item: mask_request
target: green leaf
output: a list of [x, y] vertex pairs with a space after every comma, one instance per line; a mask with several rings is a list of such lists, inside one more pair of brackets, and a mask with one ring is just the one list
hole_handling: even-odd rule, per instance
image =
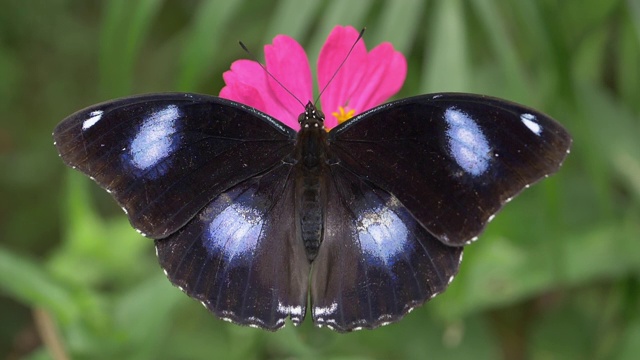
[[184, 44], [182, 51], [177, 87], [178, 91], [194, 91], [200, 82], [205, 80], [217, 54], [224, 50], [220, 48], [222, 37], [226, 36], [225, 29], [231, 20], [244, 1], [236, 0], [232, 1], [226, 0], [201, 1], [195, 13], [195, 18], [189, 26], [188, 30], [181, 34]]
[[432, 24], [429, 28], [428, 42], [425, 47], [422, 78], [420, 92], [427, 93], [436, 92], [459, 91], [463, 92], [469, 88], [470, 76], [467, 49], [466, 29], [462, 4], [461, 0], [451, 0], [437, 3], [435, 12], [431, 14]]
[[164, 274], [160, 273], [140, 283], [135, 287], [124, 293], [116, 300], [114, 308], [114, 316], [115, 331], [123, 334], [123, 350], [127, 347], [127, 358], [156, 358], [163, 357], [161, 346], [171, 330], [173, 318], [170, 314], [178, 301], [186, 296], [171, 285]]
[[273, 14], [269, 17], [268, 26], [262, 41], [263, 44], [269, 44], [276, 35], [281, 34], [285, 34], [299, 41], [303, 40], [309, 31], [312, 25], [311, 19], [317, 14], [319, 8], [323, 3], [319, 0], [313, 0], [305, 1], [303, 6], [299, 0], [282, 0], [277, 3]]
[[72, 296], [64, 286], [50, 276], [36, 261], [23, 257], [0, 246], [0, 288], [13, 298], [27, 304], [31, 307], [39, 307], [51, 312], [56, 318], [65, 323], [72, 321], [78, 317], [78, 308]]
[[637, 358], [638, 354], [640, 354], [640, 318], [635, 317], [632, 322], [628, 325], [624, 334], [621, 340], [622, 343], [619, 352], [619, 359], [624, 360], [632, 360]]
[[380, 12], [380, 16], [376, 24], [369, 25], [365, 37], [367, 43], [372, 45], [368, 47], [371, 48], [383, 42], [390, 42], [394, 47], [406, 56], [410, 54], [415, 38], [420, 34], [422, 25], [420, 21], [423, 14], [423, 10], [427, 5], [427, 1], [423, 0], [406, 0], [404, 1], [385, 1]]
[[510, 32], [506, 23], [507, 17], [501, 15], [502, 11], [494, 0], [472, 0], [471, 4], [476, 12], [486, 30], [488, 37], [487, 45], [491, 47], [496, 56], [491, 59], [496, 61], [502, 75], [507, 81], [509, 90], [517, 93], [508, 95], [513, 98], [519, 98], [520, 94], [527, 93], [527, 82], [515, 47], [509, 36]]
[[162, 0], [144, 0], [132, 2], [124, 0], [104, 1], [104, 14], [100, 44], [100, 78], [104, 96], [122, 96], [131, 92], [134, 79], [134, 72], [136, 61], [144, 40], [148, 34], [154, 18], [162, 4]]

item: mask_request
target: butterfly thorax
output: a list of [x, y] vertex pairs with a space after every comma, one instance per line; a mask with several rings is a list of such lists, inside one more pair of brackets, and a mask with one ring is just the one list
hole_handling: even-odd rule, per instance
[[322, 240], [324, 230], [326, 186], [323, 175], [326, 170], [327, 148], [327, 136], [324, 126], [324, 115], [309, 101], [304, 113], [300, 115], [299, 120], [301, 126], [296, 143], [296, 167], [295, 171], [296, 181], [296, 198], [297, 216], [296, 223], [299, 235], [303, 241], [308, 260], [313, 261], [316, 256]]

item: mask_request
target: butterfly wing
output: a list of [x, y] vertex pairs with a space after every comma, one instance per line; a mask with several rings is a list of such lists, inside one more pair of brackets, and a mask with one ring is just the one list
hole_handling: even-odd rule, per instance
[[290, 164], [282, 164], [263, 175], [251, 178], [233, 187], [216, 198], [182, 229], [164, 239], [156, 240], [156, 247], [160, 263], [170, 280], [190, 296], [201, 301], [204, 306], [221, 318], [236, 323], [274, 331], [283, 326], [285, 318], [290, 316], [294, 324], [299, 324], [305, 316], [308, 291], [309, 265], [302, 242], [295, 234], [293, 206], [294, 183]]
[[133, 226], [145, 235], [156, 239], [168, 236], [183, 226], [220, 193], [245, 180], [272, 168], [293, 151], [295, 132], [272, 118], [249, 107], [216, 97], [192, 94], [176, 93], [146, 95], [126, 98], [99, 104], [77, 112], [60, 123], [53, 133], [56, 146], [64, 162], [86, 174], [111, 193], [127, 214]]
[[325, 236], [317, 257], [314, 261], [311, 282], [311, 303], [314, 323], [324, 325], [341, 332], [376, 327], [399, 320], [408, 312], [444, 290], [457, 272], [462, 256], [462, 247], [449, 247], [439, 241], [417, 222], [397, 198], [360, 177], [338, 163], [330, 167], [331, 171], [326, 181], [328, 186]]
[[489, 97], [467, 94], [435, 94], [409, 98], [383, 105], [360, 115], [329, 132], [330, 149], [341, 164], [359, 176], [395, 196], [428, 231], [445, 244], [459, 246], [475, 239], [495, 213], [508, 201], [526, 187], [557, 170], [569, 151], [571, 137], [562, 126], [544, 114], [517, 104]]
[[160, 263], [170, 280], [221, 318], [242, 324], [274, 330], [282, 326], [287, 315], [297, 324], [304, 318], [307, 297], [309, 265], [301, 242], [296, 242], [293, 224], [293, 183], [290, 179], [291, 159], [296, 133], [277, 121], [249, 107], [219, 98], [192, 94], [154, 94], [121, 99], [96, 105], [78, 112], [61, 122], [54, 131], [55, 143], [64, 162], [88, 175], [113, 195], [128, 215], [133, 226], [156, 240], [156, 249]]

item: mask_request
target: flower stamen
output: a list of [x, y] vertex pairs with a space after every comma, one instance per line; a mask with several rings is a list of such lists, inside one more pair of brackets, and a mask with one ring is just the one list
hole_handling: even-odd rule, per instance
[[338, 124], [340, 124], [348, 120], [353, 117], [355, 113], [355, 109], [352, 109], [348, 111], [345, 111], [345, 107], [341, 106], [339, 106], [338, 112], [332, 112], [332, 115], [338, 120]]

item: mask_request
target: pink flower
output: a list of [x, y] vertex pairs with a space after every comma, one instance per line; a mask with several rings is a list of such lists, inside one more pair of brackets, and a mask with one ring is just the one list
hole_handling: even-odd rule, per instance
[[[399, 91], [406, 77], [407, 65], [404, 56], [389, 43], [383, 43], [368, 52], [363, 40], [359, 40], [350, 56], [322, 95], [321, 100], [322, 110], [326, 116], [325, 125], [327, 129], [334, 127], [340, 122], [382, 103]], [[248, 60], [237, 60], [231, 64], [231, 69], [222, 75], [226, 85], [220, 92], [220, 97], [239, 102], [251, 106], [272, 116], [294, 129], [299, 130], [298, 115], [304, 111], [304, 107], [271, 78], [256, 62]], [[273, 44], [265, 46], [266, 68], [303, 103], [314, 101], [310, 66], [304, 49], [293, 39], [285, 35], [278, 35], [273, 39]], [[318, 88], [322, 90], [335, 72], [358, 36], [358, 32], [352, 27], [336, 26], [328, 37], [320, 52], [318, 62]]]

